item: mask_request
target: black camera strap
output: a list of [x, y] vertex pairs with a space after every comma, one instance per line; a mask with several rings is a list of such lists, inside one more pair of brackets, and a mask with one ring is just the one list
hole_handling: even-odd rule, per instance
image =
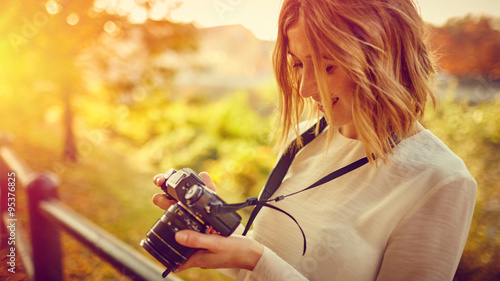
[[[293, 141], [286, 150], [271, 173], [259, 198], [253, 197], [247, 199], [244, 203], [236, 204], [231, 204], [212, 206], [211, 212], [220, 213], [230, 212], [238, 210], [248, 206], [255, 206], [246, 225], [243, 235], [246, 235], [259, 211], [264, 207], [268, 207], [281, 212], [285, 214], [295, 222], [301, 231], [304, 240], [303, 255], [306, 253], [306, 238], [303, 230], [294, 217], [285, 211], [275, 206], [267, 203], [273, 201], [278, 202], [288, 197], [305, 191], [314, 188], [346, 174], [368, 163], [368, 158], [365, 157], [356, 161], [333, 172], [322, 178], [308, 187], [296, 192], [286, 195], [281, 195], [272, 199], [269, 199], [279, 187], [289, 168], [293, 160], [300, 149]], [[312, 141], [318, 135], [322, 132], [327, 125], [324, 116], [319, 122], [319, 131], [317, 135], [315, 131], [316, 125], [313, 126], [301, 135], [303, 143], [303, 147]]]

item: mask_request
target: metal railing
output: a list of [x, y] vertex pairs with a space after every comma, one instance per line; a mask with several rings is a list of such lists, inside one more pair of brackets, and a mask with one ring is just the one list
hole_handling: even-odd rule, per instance
[[[164, 268], [112, 235], [71, 209], [58, 199], [57, 191], [59, 183], [58, 178], [50, 173], [36, 173], [30, 170], [14, 153], [10, 147], [11, 140], [3, 135], [0, 139], [0, 216], [1, 226], [0, 245], [2, 249], [7, 249], [7, 266], [15, 266], [15, 262], [21, 261], [30, 280], [35, 281], [52, 281], [63, 280], [62, 260], [62, 252], [60, 240], [60, 230], [64, 230], [71, 236], [89, 248], [98, 256], [112, 265], [123, 275], [135, 280], [152, 280], [181, 281], [176, 277], [171, 275], [164, 279], [161, 276]], [[18, 220], [16, 205], [20, 205], [15, 193], [23, 191], [27, 192], [28, 202], [29, 223], [31, 243], [27, 242], [26, 236]]]

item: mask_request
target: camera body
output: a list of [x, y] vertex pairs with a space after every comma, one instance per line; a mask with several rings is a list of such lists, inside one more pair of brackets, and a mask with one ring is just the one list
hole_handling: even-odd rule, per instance
[[238, 213], [234, 212], [215, 213], [211, 212], [213, 207], [218, 206], [224, 206], [226, 203], [214, 192], [206, 187], [202, 179], [192, 170], [188, 168], [185, 168], [180, 170], [170, 169], [163, 176], [167, 179], [161, 188], [165, 193], [167, 198], [176, 201], [157, 221], [146, 234], [147, 238], [142, 240], [140, 244], [144, 248], [167, 268], [163, 275], [164, 278], [179, 265], [183, 264], [197, 249], [182, 246], [175, 241], [175, 233], [181, 230], [188, 229], [194, 230], [201, 233], [208, 233], [210, 227], [222, 235], [227, 237], [233, 233], [240, 223], [241, 217]]

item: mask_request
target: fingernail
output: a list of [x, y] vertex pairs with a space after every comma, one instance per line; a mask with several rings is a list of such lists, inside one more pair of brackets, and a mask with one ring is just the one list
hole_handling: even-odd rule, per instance
[[209, 227], [208, 232], [208, 234], [213, 234], [217, 233], [217, 232], [213, 227]]
[[187, 234], [182, 232], [178, 232], [175, 234], [175, 238], [178, 243], [182, 243], [186, 241], [187, 239]]
[[153, 196], [153, 203], [156, 205], [158, 202], [159, 201], [158, 196], [154, 195], [156, 196]]

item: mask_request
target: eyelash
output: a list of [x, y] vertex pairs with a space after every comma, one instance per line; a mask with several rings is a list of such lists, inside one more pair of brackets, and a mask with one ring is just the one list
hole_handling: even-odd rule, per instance
[[328, 74], [333, 73], [336, 69], [336, 67], [334, 66], [328, 66], [326, 69], [327, 73], [330, 73]]
[[[330, 74], [334, 72], [336, 68], [335, 66], [327, 66], [326, 69], [327, 73]], [[302, 63], [294, 63], [293, 67], [292, 68], [302, 67], [303, 66]]]

